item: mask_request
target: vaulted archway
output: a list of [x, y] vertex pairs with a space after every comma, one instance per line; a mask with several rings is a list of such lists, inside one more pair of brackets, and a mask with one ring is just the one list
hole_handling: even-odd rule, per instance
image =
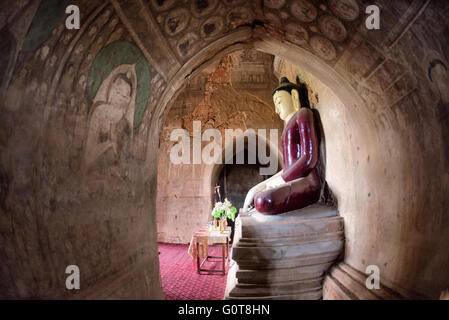
[[[156, 237], [157, 152], [162, 128], [171, 106], [186, 82], [203, 69], [236, 50], [255, 49], [272, 55], [284, 61], [290, 71], [298, 67], [319, 88], [319, 97], [337, 97], [322, 100], [321, 115], [326, 138], [328, 183], [338, 198], [340, 213], [344, 218], [346, 234], [345, 263], [362, 275], [368, 265], [378, 265], [382, 283], [406, 297], [437, 297], [448, 281], [449, 256], [445, 249], [448, 239], [447, 192], [449, 185], [446, 133], [448, 103], [446, 93], [449, 44], [446, 37], [448, 4], [443, 1], [379, 2], [382, 7], [382, 28], [372, 32], [363, 27], [365, 0], [307, 1], [269, 1], [209, 0], [200, 11], [196, 1], [180, 4], [173, 1], [112, 0], [100, 4], [94, 1], [78, 0], [83, 17], [80, 30], [66, 30], [61, 12], [54, 10], [51, 21], [59, 21], [54, 30], [38, 33], [38, 38], [25, 41], [37, 44], [35, 49], [22, 48], [39, 7], [39, 2], [26, 1], [0, 5], [10, 15], [0, 20], [0, 30], [7, 30], [15, 41], [14, 52], [6, 60], [10, 71], [3, 80], [0, 128], [2, 193], [0, 197], [2, 250], [1, 293], [8, 298], [70, 298], [73, 294], [65, 289], [65, 266], [78, 263], [85, 282], [77, 297], [161, 298]], [[86, 177], [81, 171], [91, 115], [97, 106], [87, 92], [96, 85], [89, 75], [96, 57], [109, 43], [128, 42], [133, 53], [115, 61], [112, 55], [101, 61], [95, 75], [123, 64], [135, 65], [137, 78], [143, 79], [139, 97], [148, 97], [147, 101], [139, 101], [139, 125], [133, 128], [132, 143], [123, 155], [117, 183], [111, 185], [99, 169], [99, 184], [92, 190], [83, 188]], [[309, 10], [301, 10], [306, 3]], [[169, 23], [172, 18], [180, 23]]]

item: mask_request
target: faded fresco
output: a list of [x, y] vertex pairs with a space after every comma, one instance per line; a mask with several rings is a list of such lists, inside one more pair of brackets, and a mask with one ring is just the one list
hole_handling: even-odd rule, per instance
[[106, 189], [111, 185], [109, 179], [117, 179], [123, 182], [127, 175], [126, 162], [125, 158], [131, 154], [131, 145], [133, 137], [133, 126], [135, 110], [135, 100], [137, 88], [137, 77], [135, 71], [135, 65], [121, 65], [112, 71], [106, 79], [102, 83], [94, 99], [88, 122], [88, 132], [84, 154], [84, 172], [89, 178], [88, 183], [91, 189], [95, 189], [99, 187]]
[[[62, 1], [38, 1], [10, 1], [0, 9], [0, 65], [10, 72], [2, 74], [0, 130], [0, 207], [2, 219], [28, 219], [20, 233], [15, 233], [14, 228], [2, 229], [0, 237], [4, 245], [0, 251], [1, 261], [20, 260], [26, 263], [1, 269], [1, 279], [23, 278], [18, 286], [10, 282], [2, 282], [1, 296], [13, 296], [15, 290], [28, 297], [50, 297], [57, 291], [64, 295], [59, 284], [64, 283], [64, 272], [68, 260], [78, 264], [83, 273], [83, 288], [90, 288], [96, 285], [96, 277], [105, 277], [107, 289], [110, 282], [107, 274], [116, 274], [127, 269], [136, 259], [151, 267], [152, 253], [140, 249], [148, 246], [148, 235], [156, 234], [155, 227], [141, 221], [135, 208], [144, 206], [145, 162], [150, 112], [155, 106], [165, 86], [164, 80], [147, 61], [108, 1], [77, 1], [81, 14], [81, 30], [68, 30], [64, 25], [65, 7]], [[145, 271], [126, 279], [127, 285], [139, 285], [133, 294], [143, 296], [148, 290]], [[108, 259], [96, 249], [88, 252], [87, 247], [116, 251], [117, 260]], [[23, 242], [28, 249], [18, 252], [9, 251], [10, 243]], [[132, 243], [143, 243], [137, 251], [118, 244], [126, 238]], [[137, 222], [142, 228], [129, 233], [125, 231]], [[117, 229], [114, 222], [119, 220], [125, 229]], [[33, 281], [39, 284], [30, 288], [24, 285]], [[51, 252], [41, 253], [41, 247], [51, 248]], [[82, 297], [88, 297], [91, 293], [87, 290], [81, 292]], [[52, 272], [45, 264], [52, 259]], [[6, 13], [15, 19], [2, 20]], [[37, 267], [28, 273], [31, 264]], [[64, 219], [54, 219], [57, 214]]]
[[33, 51], [40, 47], [42, 43], [50, 37], [54, 29], [64, 20], [65, 8], [72, 2], [68, 0], [45, 0], [40, 3], [32, 22], [29, 30], [23, 42], [22, 50], [27, 51]]
[[133, 44], [123, 41], [116, 41], [103, 48], [98, 54], [93, 62], [89, 72], [87, 83], [87, 94], [89, 99], [93, 100], [101, 85], [110, 74], [114, 68], [124, 64], [135, 64], [135, 72], [137, 80], [134, 97], [135, 109], [132, 128], [137, 128], [140, 124], [145, 111], [150, 93], [150, 86], [151, 78], [149, 68], [144, 56], [138, 48]]

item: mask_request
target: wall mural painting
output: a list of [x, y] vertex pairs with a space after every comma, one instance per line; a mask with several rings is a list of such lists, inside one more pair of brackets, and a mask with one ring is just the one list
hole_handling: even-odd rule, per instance
[[23, 43], [22, 50], [25, 51], [34, 51], [40, 47], [44, 41], [46, 41], [51, 35], [53, 30], [62, 22], [65, 17], [65, 9], [72, 2], [69, 0], [46, 0], [41, 2], [37, 10]]
[[147, 103], [150, 93], [150, 89], [151, 77], [149, 67], [145, 58], [139, 49], [133, 44], [123, 41], [117, 41], [108, 45], [101, 50], [96, 57], [89, 71], [87, 86], [87, 95], [89, 100], [92, 101], [101, 85], [112, 71], [115, 68], [123, 64], [134, 64], [137, 78], [137, 85], [135, 99], [135, 109], [133, 123], [133, 129], [138, 128], [142, 120], [143, 115], [146, 109]]
[[[437, 98], [435, 113], [438, 120], [442, 123], [449, 123], [449, 65], [442, 54], [435, 51], [430, 51], [426, 60], [427, 74], [433, 91]], [[443, 150], [445, 163], [449, 163], [449, 143], [447, 138], [449, 135], [449, 126], [443, 124], [441, 132], [441, 136], [444, 146]]]
[[10, 32], [7, 27], [3, 27], [0, 31], [0, 70], [3, 70], [3, 74], [0, 77], [0, 86], [3, 86], [3, 84], [6, 80], [10, 66], [11, 62], [14, 58], [14, 54], [16, 50], [17, 42], [13, 35]]
[[[135, 151], [134, 141], [145, 110], [150, 91], [150, 71], [145, 59], [138, 48], [128, 42], [118, 41], [103, 48], [96, 57], [89, 72], [87, 87], [87, 95], [91, 105], [88, 120], [88, 131], [84, 153], [84, 171], [88, 188], [92, 192], [100, 189], [114, 195], [118, 190], [110, 190], [113, 186], [110, 180], [118, 180], [130, 184], [128, 179]], [[121, 192], [132, 188], [124, 188], [122, 183]]]

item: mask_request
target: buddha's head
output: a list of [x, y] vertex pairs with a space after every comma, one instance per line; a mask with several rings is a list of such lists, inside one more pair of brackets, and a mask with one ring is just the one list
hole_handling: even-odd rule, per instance
[[449, 81], [449, 76], [448, 69], [446, 65], [442, 60], [438, 59], [433, 59], [429, 64], [428, 71], [428, 75], [430, 79], [437, 89], [443, 102], [448, 104], [449, 100], [449, 93], [447, 88]]
[[108, 95], [107, 102], [117, 107], [118, 107], [125, 112], [131, 100], [132, 94], [132, 85], [131, 81], [128, 76], [121, 73], [114, 77], [112, 81], [108, 91]]
[[273, 95], [273, 99], [275, 106], [275, 111], [284, 122], [289, 116], [297, 111], [299, 107], [299, 103], [298, 96], [299, 86], [295, 84], [290, 82], [286, 77], [282, 77], [280, 83], [280, 85], [274, 90]]

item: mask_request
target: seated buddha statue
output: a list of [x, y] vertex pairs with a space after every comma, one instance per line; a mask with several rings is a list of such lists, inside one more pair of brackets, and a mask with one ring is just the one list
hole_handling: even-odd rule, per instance
[[244, 203], [243, 211], [246, 212], [253, 202], [257, 211], [263, 214], [279, 214], [305, 207], [314, 203], [320, 199], [321, 185], [320, 173], [317, 167], [319, 159], [319, 143], [315, 123], [314, 114], [309, 105], [308, 99], [304, 98], [304, 91], [301, 86], [290, 82], [287, 78], [283, 77], [279, 86], [273, 91], [273, 99], [276, 112], [285, 123], [281, 139], [283, 158], [283, 169], [268, 179], [258, 184], [249, 190]]

